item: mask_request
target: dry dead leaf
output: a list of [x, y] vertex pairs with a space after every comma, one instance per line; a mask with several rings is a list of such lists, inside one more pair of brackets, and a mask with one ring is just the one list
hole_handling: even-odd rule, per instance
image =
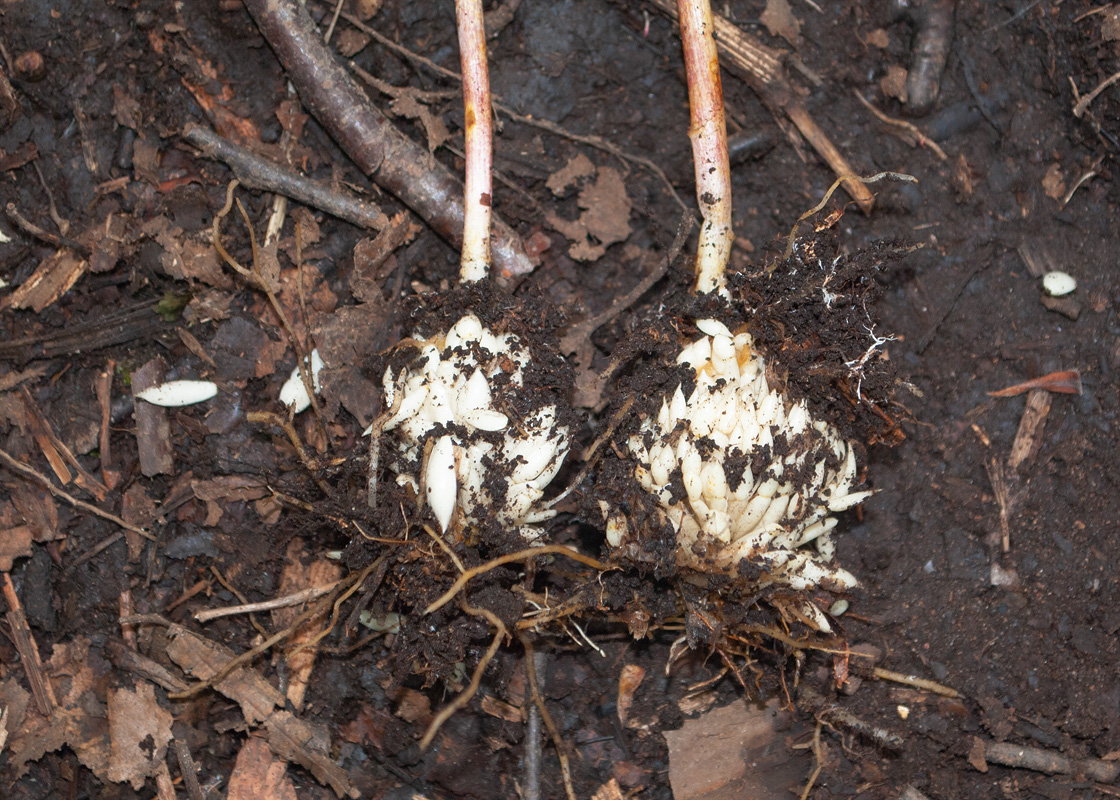
[[426, 694], [409, 688], [401, 688], [394, 698], [396, 705], [394, 712], [396, 716], [410, 723], [425, 727], [430, 723], [432, 717], [430, 700]]
[[551, 175], [547, 178], [546, 186], [558, 197], [564, 194], [566, 189], [581, 179], [593, 176], [596, 171], [595, 166], [587, 156], [579, 152], [577, 155], [569, 159], [565, 166]]
[[609, 166], [599, 169], [596, 182], [585, 185], [579, 195], [578, 204], [583, 210], [578, 220], [568, 220], [551, 213], [547, 217], [548, 224], [571, 241], [569, 255], [574, 259], [582, 261], [594, 261], [600, 258], [610, 245], [624, 241], [630, 234], [629, 218], [632, 205], [619, 172]]
[[265, 480], [256, 476], [236, 475], [227, 475], [205, 480], [192, 481], [191, 488], [196, 498], [204, 502], [207, 509], [206, 525], [211, 527], [217, 524], [223, 515], [223, 504], [231, 502], [247, 502], [261, 499], [272, 495]]
[[[323, 558], [317, 558], [308, 564], [303, 563], [307, 558], [303, 541], [297, 538], [290, 542], [286, 552], [285, 565], [277, 592], [279, 596], [286, 596], [303, 590], [336, 582], [341, 576], [341, 570], [338, 564]], [[287, 694], [288, 699], [296, 710], [301, 709], [319, 648], [310, 646], [287, 656], [289, 675]], [[320, 632], [327, 619], [327, 613], [325, 609], [322, 614], [309, 620], [296, 631], [288, 641], [290, 650], [310, 641]], [[274, 627], [279, 630], [288, 627], [297, 616], [304, 611], [303, 605], [273, 610], [272, 614]]]
[[767, 5], [760, 18], [761, 23], [766, 26], [771, 35], [781, 36], [794, 47], [798, 48], [800, 38], [799, 33], [801, 23], [795, 17], [787, 0], [767, 0]]
[[[320, 782], [330, 786], [339, 797], [357, 797], [356, 790], [350, 785], [348, 774], [331, 759], [329, 752], [329, 734], [325, 726], [309, 723], [286, 711], [276, 711], [285, 705], [285, 697], [254, 669], [241, 666], [215, 685], [216, 690], [239, 705], [245, 718], [253, 725], [263, 724], [269, 734], [269, 747], [278, 756], [307, 768]], [[234, 657], [234, 653], [226, 648], [176, 625], [171, 625], [166, 654], [187, 673], [203, 680], [213, 677]]]
[[1063, 177], [1063, 174], [1059, 164], [1055, 163], [1050, 165], [1042, 180], [1042, 185], [1047, 196], [1054, 199], [1059, 199], [1064, 195], [1066, 188]]
[[118, 124], [139, 132], [142, 122], [142, 112], [138, 101], [125, 87], [118, 83], [113, 83], [112, 87], [113, 101], [113, 117]]
[[166, 756], [167, 745], [171, 738], [172, 714], [157, 703], [152, 685], [146, 682], [138, 685], [134, 691], [128, 689], [110, 690], [107, 703], [111, 746], [109, 759], [108, 778], [114, 782], [130, 782], [134, 790], [139, 790], [147, 778], [154, 775]]
[[32, 539], [31, 528], [25, 524], [0, 530], [0, 571], [10, 572], [16, 559], [31, 556]]
[[[21, 776], [26, 770], [27, 764], [64, 746], [69, 746], [77, 755], [81, 763], [92, 771], [102, 780], [107, 780], [110, 754], [109, 728], [104, 705], [92, 689], [102, 673], [95, 676], [89, 656], [90, 641], [81, 635], [68, 643], [54, 645], [51, 659], [44, 667], [51, 680], [58, 703], [51, 718], [47, 719], [23, 698], [22, 705], [26, 712], [23, 724], [10, 730], [9, 743], [15, 776]], [[10, 703], [13, 696], [6, 683], [0, 690]]]
[[760, 708], [741, 701], [725, 707], [713, 709], [697, 719], [686, 720], [680, 730], [664, 732], [669, 750], [669, 777], [675, 800], [737, 800], [744, 797], [791, 797], [799, 793], [810, 763], [808, 755], [789, 750], [784, 741], [789, 732], [780, 723], [782, 714], [776, 700]]
[[353, 28], [346, 28], [337, 31], [334, 40], [335, 47], [345, 58], [351, 58], [365, 48], [372, 39], [368, 34]]
[[235, 766], [229, 780], [227, 800], [298, 800], [293, 785], [287, 774], [287, 764], [275, 757], [265, 742], [257, 736], [252, 736], [246, 742], [238, 754]]
[[40, 542], [50, 541], [60, 538], [58, 508], [52, 497], [26, 484], [21, 484], [11, 489], [11, 499], [16, 510], [22, 517], [23, 522], [29, 526], [33, 540]]
[[592, 797], [592, 800], [624, 800], [624, 796], [622, 793], [621, 788], [617, 779], [612, 778], [609, 782], [599, 787]]
[[886, 96], [897, 98], [901, 103], [906, 103], [908, 98], [907, 82], [908, 76], [908, 71], [900, 65], [893, 64], [888, 66], [886, 75], [880, 81], [880, 88]]
[[419, 121], [425, 131], [429, 151], [433, 152], [449, 138], [450, 134], [442, 118], [437, 115], [432, 114], [428, 108], [417, 96], [418, 89], [402, 89], [400, 96], [393, 100], [389, 105], [394, 114]]
[[144, 224], [141, 233], [153, 239], [164, 249], [159, 259], [164, 271], [173, 278], [190, 281], [198, 281], [214, 287], [227, 290], [233, 288], [233, 281], [222, 269], [219, 258], [211, 240], [209, 231], [199, 234], [188, 234], [165, 217], [157, 217]]
[[890, 43], [888, 32], [884, 29], [880, 28], [874, 30], [869, 33], [865, 41], [866, 45], [884, 49], [888, 48]]
[[383, 4], [384, 0], [356, 0], [356, 6], [357, 14], [362, 21], [367, 21], [377, 14]]

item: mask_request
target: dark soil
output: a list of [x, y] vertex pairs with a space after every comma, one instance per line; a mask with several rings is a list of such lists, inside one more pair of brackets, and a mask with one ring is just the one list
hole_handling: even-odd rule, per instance
[[[635, 569], [602, 573], [563, 558], [511, 564], [477, 579], [468, 600], [512, 626], [544, 596], [569, 600], [596, 652], [573, 626], [547, 625], [534, 646], [545, 654], [545, 701], [570, 753], [577, 796], [589, 797], [612, 777], [636, 797], [671, 798], [664, 731], [682, 725], [681, 697], [732, 665], [710, 688], [718, 704], [777, 698], [801, 709], [790, 742], [807, 742], [820, 705], [794, 688], [805, 685], [874, 727], [903, 737], [897, 750], [827, 725], [823, 766], [810, 797], [897, 798], [908, 784], [932, 798], [1086, 798], [1119, 793], [1078, 776], [978, 765], [975, 741], [1010, 741], [1082, 758], [1120, 755], [1119, 469], [1120, 351], [1116, 154], [1120, 144], [1120, 89], [1108, 87], [1077, 117], [1073, 107], [1120, 67], [1120, 18], [1088, 2], [957, 2], [955, 37], [933, 111], [913, 120], [948, 156], [899, 140], [852, 95], [856, 91], [894, 118], [907, 110], [880, 87], [891, 66], [907, 66], [914, 25], [878, 2], [792, 3], [801, 24], [796, 56], [822, 83], [807, 94], [809, 111], [862, 175], [896, 170], [918, 183], [878, 183], [870, 216], [850, 205], [828, 232], [810, 229], [847, 200], [841, 194], [800, 232], [819, 252], [798, 251], [799, 264], [838, 259], [834, 292], [848, 295], [844, 324], [822, 324], [821, 287], [780, 259], [793, 223], [825, 194], [835, 177], [738, 79], [724, 75], [731, 126], [776, 142], [735, 168], [735, 295], [788, 388], [866, 443], [865, 477], [877, 494], [839, 523], [838, 560], [861, 580], [840, 623], [848, 643], [875, 645], [881, 667], [951, 686], [960, 701], [873, 679], [834, 690], [838, 659], [758, 635], [748, 659], [718, 646], [710, 595], [680, 598], [663, 574]], [[239, 3], [84, 0], [63, 5], [24, 0], [0, 5], [0, 43], [13, 94], [0, 93], [0, 354], [0, 446], [15, 459], [53, 476], [36, 410], [85, 470], [108, 484], [103, 498], [72, 482], [66, 491], [156, 532], [152, 544], [46, 494], [41, 484], [0, 469], [0, 548], [44, 662], [86, 641], [94, 728], [107, 691], [143, 682], [121, 664], [123, 596], [136, 613], [159, 614], [242, 653], [263, 638], [243, 615], [198, 625], [194, 612], [242, 602], [211, 573], [213, 567], [249, 602], [278, 596], [288, 547], [299, 538], [311, 558], [336, 549], [351, 570], [375, 566], [324, 641], [301, 716], [326, 726], [333, 758], [364, 797], [517, 798], [528, 694], [522, 646], [513, 638], [487, 669], [479, 696], [447, 722], [430, 750], [417, 747], [431, 717], [463, 687], [494, 635], [490, 623], [454, 604], [422, 617], [458, 571], [398, 502], [366, 507], [367, 426], [379, 413], [377, 388], [390, 347], [426, 320], [437, 326], [469, 306], [491, 322], [546, 338], [602, 311], [639, 281], [671, 244], [682, 210], [656, 175], [585, 144], [504, 118], [496, 146], [495, 209], [540, 252], [541, 264], [509, 297], [453, 293], [458, 254], [421, 224], [391, 256], [370, 257], [372, 233], [292, 204], [279, 240], [277, 298], [301, 336], [312, 331], [327, 360], [320, 423], [310, 411], [295, 420], [303, 451], [276, 425], [247, 421], [246, 411], [280, 411], [276, 395], [297, 359], [268, 302], [215, 258], [209, 232], [233, 174], [178, 139], [184, 123], [195, 121], [244, 138], [322, 182], [365, 194], [391, 215], [401, 207], [374, 187], [289, 96], [284, 72]], [[526, 1], [490, 45], [493, 89], [509, 107], [653, 160], [692, 204], [687, 98], [675, 25], [637, 3]], [[684, 257], [635, 305], [595, 331], [578, 367], [596, 372], [625, 355], [602, 410], [583, 418], [573, 453], [594, 442], [628, 393], [649, 404], [653, 380], [634, 365], [671, 355], [698, 315], [682, 307], [691, 261]], [[631, 207], [629, 236], [592, 263], [576, 261], [547, 217], [579, 218], [577, 191], [552, 194], [545, 181], [577, 155], [621, 173]], [[156, 783], [108, 783], [72, 741], [17, 769], [10, 747], [0, 753], [1, 795], [14, 798], [154, 797]], [[222, 797], [248, 729], [235, 705], [212, 691], [182, 703], [155, 691], [199, 765], [199, 779]], [[341, 20], [333, 41], [386, 83], [438, 93], [427, 107], [453, 134], [436, 156], [461, 174], [461, 105], [456, 84], [358, 35]], [[370, 25], [447, 69], [459, 68], [452, 3], [387, 0]], [[165, 453], [142, 452], [143, 425], [129, 394], [144, 365], [171, 378], [213, 378], [223, 390], [211, 404], [169, 410]], [[1080, 394], [1055, 393], [1033, 447], [1017, 468], [1007, 464], [1028, 397], [988, 394], [1062, 369], [1080, 372]], [[570, 498], [549, 530], [551, 539], [601, 556], [599, 520]], [[68, 258], [89, 263], [77, 281], [13, 309], [11, 298], [41, 266]], [[0, 711], [28, 683], [13, 639], [0, 637]], [[882, 345], [890, 364], [854, 388], [843, 366], [867, 350], [872, 335], [896, 337]], [[715, 9], [773, 46], [791, 49], [759, 24], [762, 0], [730, 0]], [[626, 726], [618, 722], [619, 674], [624, 664], [646, 668]], [[360, 644], [359, 611], [402, 614], [401, 630]], [[1044, 295], [1033, 264], [1073, 274], [1078, 290], [1060, 302]], [[252, 260], [248, 235], [236, 211], [222, 221], [224, 247], [243, 264]], [[514, 541], [455, 545], [466, 568], [517, 548]], [[238, 190], [259, 239], [272, 212], [272, 195]], [[335, 796], [302, 767], [288, 768], [300, 799]], [[557, 758], [546, 745], [541, 797], [564, 797]], [[135, 647], [173, 672], [162, 636], [145, 631]], [[263, 655], [252, 668], [284, 687], [287, 667]], [[568, 368], [557, 361], [539, 379], [550, 391], [569, 386]], [[400, 103], [397, 124], [424, 143], [427, 131]], [[712, 646], [681, 658], [671, 647], [679, 635]], [[771, 624], [749, 606], [734, 611], [738, 624]], [[266, 634], [284, 626], [261, 615]], [[555, 483], [576, 479], [575, 463]]]

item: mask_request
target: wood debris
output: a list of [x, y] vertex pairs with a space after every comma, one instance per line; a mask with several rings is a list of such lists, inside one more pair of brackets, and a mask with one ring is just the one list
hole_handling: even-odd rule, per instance
[[[346, 772], [335, 763], [329, 752], [330, 735], [324, 725], [304, 721], [285, 709], [286, 697], [254, 669], [240, 667], [214, 685], [216, 690], [239, 705], [246, 720], [255, 727], [262, 727], [267, 731], [269, 747], [277, 756], [301, 765], [309, 771], [322, 783], [331, 787], [338, 797], [358, 797]], [[186, 672], [199, 680], [208, 680], [218, 674], [235, 656], [233, 652], [218, 644], [173, 624], [169, 629], [168, 656]]]

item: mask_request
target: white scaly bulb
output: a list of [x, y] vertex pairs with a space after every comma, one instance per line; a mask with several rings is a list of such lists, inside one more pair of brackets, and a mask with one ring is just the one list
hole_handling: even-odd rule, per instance
[[524, 369], [531, 359], [528, 347], [514, 334], [495, 334], [470, 313], [457, 321], [444, 336], [417, 340], [418, 356], [395, 376], [390, 368], [383, 377], [386, 408], [395, 409], [380, 429], [392, 440], [393, 454], [389, 464], [401, 485], [409, 486], [432, 510], [443, 532], [493, 520], [535, 542], [541, 535], [536, 525], [556, 514], [537, 505], [570, 449], [569, 428], [560, 422], [556, 405], [546, 405], [514, 425], [502, 408], [503, 396], [524, 391]]
[[[703, 336], [684, 347], [676, 362], [695, 371], [695, 387], [686, 399], [681, 385], [663, 401], [658, 415], [645, 418], [627, 445], [636, 463], [634, 477], [655, 499], [676, 533], [677, 565], [701, 572], [748, 576], [758, 589], [777, 584], [799, 591], [818, 587], [840, 591], [857, 584], [851, 573], [833, 564], [834, 546], [830, 534], [837, 521], [830, 514], [852, 507], [871, 495], [870, 491], [854, 491], [856, 464], [854, 449], [832, 426], [812, 418], [804, 401], [791, 402], [768, 386], [763, 359], [753, 351], [749, 333], [734, 334], [718, 320], [704, 319], [696, 324]], [[631, 530], [624, 515], [602, 502], [609, 546], [640, 553], [639, 531]], [[826, 616], [808, 599], [797, 606], [806, 621], [823, 632], [831, 630]], [[679, 468], [679, 483], [672, 480]]]

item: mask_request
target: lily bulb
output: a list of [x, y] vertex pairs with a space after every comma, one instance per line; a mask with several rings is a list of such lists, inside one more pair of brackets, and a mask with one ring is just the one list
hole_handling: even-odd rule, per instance
[[517, 530], [526, 540], [535, 541], [541, 534], [535, 526], [556, 514], [537, 506], [550, 482], [558, 472], [570, 447], [569, 428], [560, 423], [555, 404], [545, 404], [513, 422], [506, 413], [525, 393], [524, 370], [530, 359], [530, 350], [514, 333], [495, 334], [470, 313], [457, 321], [443, 337], [417, 340], [418, 356], [396, 375], [389, 368], [382, 379], [386, 406], [392, 414], [382, 427], [394, 450], [389, 463], [400, 485], [410, 487], [421, 501], [429, 505], [443, 532], [495, 520], [507, 529]]
[[[686, 396], [681, 385], [662, 403], [658, 416], [646, 418], [627, 444], [635, 463], [634, 477], [655, 499], [676, 533], [676, 563], [700, 572], [737, 575], [754, 582], [753, 590], [776, 584], [795, 590], [822, 588], [838, 591], [853, 587], [857, 582], [849, 572], [833, 564], [834, 548], [831, 532], [837, 522], [833, 514], [863, 502], [872, 492], [854, 490], [857, 462], [851, 445], [830, 425], [812, 418], [804, 401], [791, 402], [768, 386], [763, 359], [753, 351], [749, 333], [733, 334], [722, 322], [708, 319], [696, 323], [704, 336], [684, 347], [676, 362], [695, 371], [695, 388]], [[625, 516], [603, 503], [609, 545], [614, 548], [637, 546], [638, 531], [630, 530]], [[807, 599], [798, 606], [805, 621], [823, 632], [831, 630], [826, 616]]]

